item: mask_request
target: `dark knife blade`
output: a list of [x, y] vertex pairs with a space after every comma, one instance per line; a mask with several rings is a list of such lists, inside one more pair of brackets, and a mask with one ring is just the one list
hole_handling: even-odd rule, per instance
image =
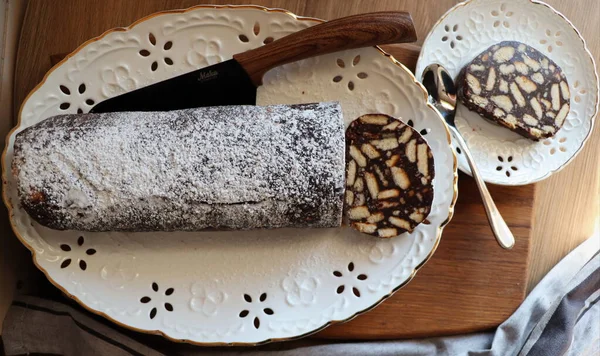
[[218, 106], [235, 104], [242, 105], [254, 105], [256, 101], [256, 88], [245, 71], [235, 59], [227, 61], [210, 66], [132, 91], [101, 102], [92, 108], [91, 112], [97, 113], [123, 111], [164, 111], [206, 106]]
[[234, 55], [231, 60], [175, 77], [101, 102], [92, 108], [91, 112], [138, 111], [163, 111], [205, 106], [256, 104], [256, 87], [262, 84], [262, 76], [269, 70], [284, 64], [337, 51], [385, 44], [417, 41], [416, 33], [410, 13], [389, 11], [356, 15], [321, 23], [294, 33], [258, 48]]

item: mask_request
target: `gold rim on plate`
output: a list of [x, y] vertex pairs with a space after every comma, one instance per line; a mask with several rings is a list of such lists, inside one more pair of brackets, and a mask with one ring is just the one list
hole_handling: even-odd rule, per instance
[[[124, 324], [114, 319], [103, 312], [91, 308], [75, 296], [66, 291], [61, 285], [52, 279], [48, 272], [37, 263], [35, 250], [28, 244], [20, 234], [12, 219], [14, 215], [13, 207], [8, 198], [7, 189], [3, 189], [3, 199], [9, 213], [9, 218], [12, 230], [23, 245], [30, 250], [34, 264], [56, 288], [90, 312], [99, 315], [124, 328], [142, 333], [159, 335], [171, 341], [181, 343], [187, 343], [199, 346], [257, 346], [275, 342], [296, 340], [319, 332], [332, 325], [346, 322], [373, 309], [411, 281], [422, 266], [429, 261], [435, 252], [441, 239], [442, 231], [452, 218], [458, 194], [457, 182], [458, 178], [456, 153], [451, 149], [453, 157], [453, 195], [446, 220], [439, 225], [434, 245], [431, 251], [421, 263], [415, 267], [407, 279], [375, 303], [367, 308], [357, 312], [344, 320], [330, 320], [318, 328], [300, 335], [284, 338], [270, 338], [256, 343], [234, 342], [199, 342], [186, 339], [178, 339], [170, 337], [162, 331], [141, 329]], [[111, 29], [98, 36], [86, 41], [50, 69], [44, 76], [41, 82], [34, 87], [24, 99], [19, 111], [17, 124], [9, 132], [6, 137], [5, 147], [2, 154], [2, 162], [4, 163], [8, 151], [10, 138], [14, 132], [20, 127], [23, 107], [32, 94], [44, 84], [51, 73], [89, 44], [100, 40], [110, 33], [128, 31], [140, 23], [161, 15], [184, 13], [198, 9], [252, 9], [270, 12], [284, 13], [297, 20], [321, 23], [326, 21], [318, 18], [299, 16], [285, 9], [275, 8], [269, 8], [257, 5], [199, 5], [185, 9], [160, 11], [141, 18], [126, 27], [120, 27]], [[434, 111], [439, 119], [444, 123], [448, 144], [451, 145], [451, 139], [450, 132], [438, 111], [426, 100], [428, 96], [424, 87], [415, 77], [413, 73], [391, 55], [376, 45], [375, 47], [379, 52], [408, 74], [416, 85], [420, 88], [428, 108]], [[3, 163], [2, 167], [3, 187], [8, 184], [7, 178], [8, 168]]]

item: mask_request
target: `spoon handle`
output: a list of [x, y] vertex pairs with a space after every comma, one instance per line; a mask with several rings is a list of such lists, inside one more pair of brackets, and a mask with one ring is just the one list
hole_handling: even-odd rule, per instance
[[515, 239], [503, 218], [497, 208], [490, 194], [484, 181], [481, 176], [479, 171], [474, 163], [474, 161], [470, 151], [466, 143], [458, 131], [458, 130], [452, 127], [459, 145], [464, 153], [475, 181], [478, 187], [483, 203], [492, 231], [499, 245], [505, 249], [512, 249], [515, 243]]

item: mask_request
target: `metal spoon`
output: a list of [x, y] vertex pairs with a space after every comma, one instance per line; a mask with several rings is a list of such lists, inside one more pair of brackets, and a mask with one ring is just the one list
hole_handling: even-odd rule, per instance
[[491, 228], [496, 239], [500, 246], [506, 249], [511, 249], [515, 243], [514, 237], [498, 210], [475, 164], [469, 149], [461, 134], [457, 129], [455, 123], [455, 119], [457, 95], [457, 91], [452, 78], [443, 66], [436, 64], [432, 64], [425, 68], [422, 77], [422, 82], [429, 94], [428, 100], [440, 113], [455, 136], [457, 142], [466, 158], [473, 176], [477, 184]]

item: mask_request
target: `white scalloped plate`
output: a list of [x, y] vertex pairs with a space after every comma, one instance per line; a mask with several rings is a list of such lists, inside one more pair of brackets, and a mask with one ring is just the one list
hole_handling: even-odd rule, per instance
[[[426, 38], [417, 65], [416, 72], [419, 79], [426, 65], [435, 62], [444, 65], [454, 78], [463, 66], [488, 47], [496, 43], [507, 40], [515, 40], [529, 45], [545, 54], [559, 65], [567, 76], [571, 92], [571, 110], [563, 126], [553, 138], [537, 142], [531, 141], [509, 130], [489, 122], [459, 103], [456, 118], [457, 127], [464, 137], [485, 180], [491, 183], [505, 185], [521, 185], [533, 183], [547, 178], [567, 165], [583, 147], [592, 130], [598, 107], [598, 77], [593, 59], [580, 34], [564, 16], [545, 3], [528, 0], [470, 0], [454, 6], [436, 23]], [[460, 169], [470, 175], [470, 170], [463, 154], [456, 150]]]
[[422, 131], [432, 148], [435, 162], [434, 201], [428, 224], [422, 224], [412, 233], [388, 240], [373, 239], [347, 228], [329, 229], [291, 229], [190, 233], [94, 233], [52, 231], [34, 223], [18, 204], [14, 180], [9, 170], [15, 133], [54, 114], [86, 111], [95, 103], [117, 94], [230, 58], [234, 54], [260, 45], [269, 37], [277, 38], [320, 22], [316, 19], [301, 18], [285, 11], [246, 6], [226, 7], [198, 7], [182, 11], [155, 14], [137, 22], [131, 28], [114, 30], [87, 42], [49, 72], [42, 83], [28, 96], [21, 109], [19, 125], [10, 134], [3, 159], [4, 199], [11, 212], [11, 221], [14, 231], [33, 254], [35, 263], [55, 285], [90, 310], [124, 326], [140, 331], [161, 334], [175, 340], [210, 345], [227, 343], [249, 345], [304, 336], [339, 321], [345, 321], [373, 307], [409, 281], [434, 252], [444, 227], [451, 217], [456, 197], [456, 159], [451, 147], [449, 132], [436, 111], [427, 104], [424, 90], [407, 69], [376, 48], [347, 51], [290, 64], [267, 73], [258, 92], [258, 104], [291, 103], [337, 100], [341, 102], [347, 123], [364, 113], [381, 112], [411, 120], [415, 128]]

